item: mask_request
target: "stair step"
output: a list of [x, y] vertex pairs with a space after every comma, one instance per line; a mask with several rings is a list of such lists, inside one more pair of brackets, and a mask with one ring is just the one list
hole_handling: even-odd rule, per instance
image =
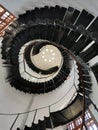
[[98, 63], [97, 63], [95, 64], [91, 67], [97, 80], [98, 83]]
[[82, 11], [77, 20], [75, 24], [75, 25], [79, 26], [77, 25], [82, 25], [86, 28], [92, 20], [93, 20], [94, 16], [86, 11], [87, 10], [82, 10]]
[[76, 42], [75, 42], [71, 48], [71, 52], [72, 51], [77, 55], [88, 45], [91, 43], [92, 39], [87, 39], [87, 38], [83, 36]]
[[74, 24], [78, 17], [80, 13], [80, 11], [76, 9], [75, 9], [71, 18], [71, 23]]
[[43, 121], [39, 121], [39, 126], [40, 130], [46, 130], [46, 124], [45, 120]]
[[96, 44], [94, 44], [85, 51], [79, 54], [80, 57], [86, 62], [87, 62], [93, 58], [98, 54], [98, 45]]

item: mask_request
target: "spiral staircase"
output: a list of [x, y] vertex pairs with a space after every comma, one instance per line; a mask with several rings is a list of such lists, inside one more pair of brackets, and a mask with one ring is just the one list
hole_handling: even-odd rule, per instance
[[[4, 103], [1, 108], [5, 107], [0, 113], [1, 116], [5, 116], [12, 117], [8, 128], [10, 130], [34, 130], [63, 129], [62, 127], [78, 117], [78, 116], [82, 114], [83, 122], [81, 128], [82, 130], [85, 123], [85, 111], [93, 105], [94, 111], [98, 111], [97, 107], [92, 99], [92, 95], [95, 87], [98, 87], [98, 37], [98, 17], [96, 17], [85, 9], [79, 10], [73, 7], [64, 7], [57, 5], [53, 6], [36, 7], [33, 9], [29, 9], [24, 13], [20, 14], [18, 18], [6, 29], [6, 33], [2, 41], [1, 51], [2, 61], [4, 72], [4, 76], [2, 76], [6, 78], [7, 83], [5, 83], [6, 87], [2, 87], [3, 92], [8, 99], [4, 99]], [[90, 62], [95, 59], [93, 66]], [[9, 104], [7, 108], [7, 104], [9, 100]], [[4, 78], [2, 82], [6, 80]]]

